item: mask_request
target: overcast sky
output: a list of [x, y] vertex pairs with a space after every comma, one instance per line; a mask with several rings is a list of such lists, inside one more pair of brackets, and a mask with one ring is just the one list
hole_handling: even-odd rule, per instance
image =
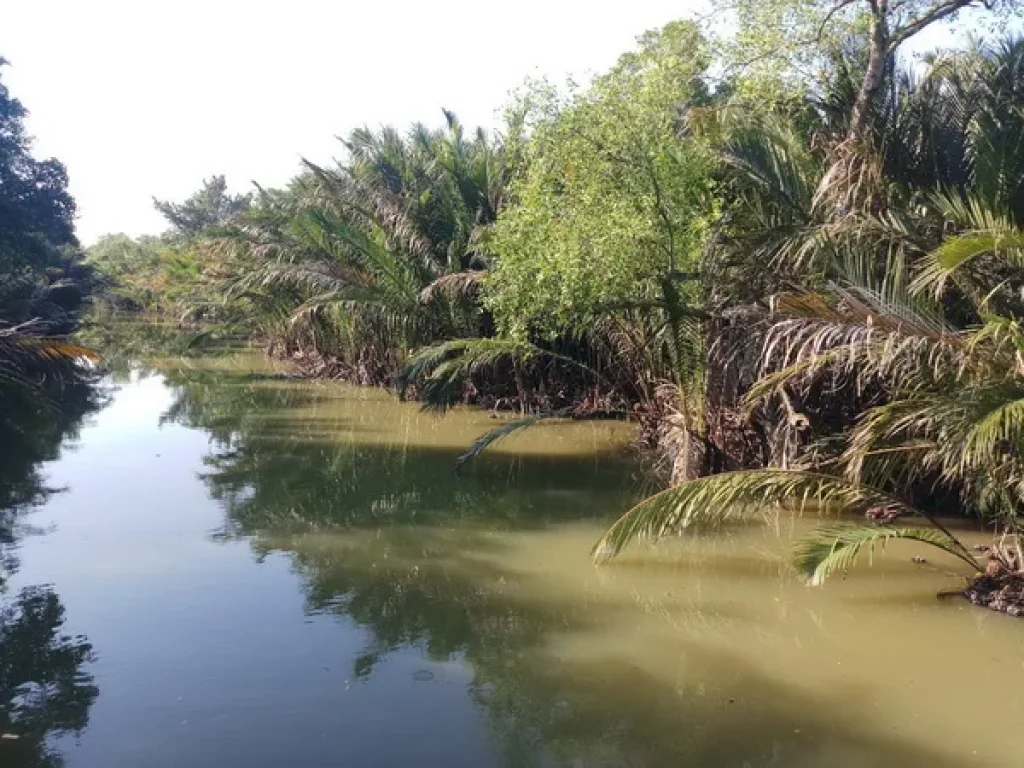
[[686, 15], [697, 0], [519, 0], [514, 4], [461, 0], [393, 0], [381, 2], [342, 0], [180, 0], [170, 3], [148, 0], [6, 0], [0, 32], [0, 55], [10, 61], [3, 80], [32, 113], [28, 123], [38, 156], [55, 156], [67, 164], [79, 209], [78, 232], [85, 245], [106, 232], [158, 233], [165, 223], [153, 209], [150, 198], [183, 199], [206, 177], [223, 172], [234, 189], [245, 190], [253, 179], [268, 187], [286, 182], [296, 172], [300, 156], [323, 161], [340, 153], [335, 137], [360, 124], [439, 122], [442, 107], [455, 110], [466, 125], [491, 124], [510, 91], [532, 73], [555, 77], [604, 69], [642, 32]]

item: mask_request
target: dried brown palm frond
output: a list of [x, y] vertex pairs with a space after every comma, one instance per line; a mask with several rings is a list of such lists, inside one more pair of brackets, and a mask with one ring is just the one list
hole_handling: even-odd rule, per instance
[[79, 375], [82, 363], [93, 364], [101, 361], [99, 354], [89, 348], [70, 342], [66, 339], [36, 335], [33, 329], [33, 321], [17, 326], [0, 328], [0, 385], [5, 383], [32, 388], [46, 380], [59, 380]]
[[482, 283], [486, 276], [486, 272], [481, 270], [468, 270], [441, 276], [434, 280], [419, 293], [419, 301], [423, 304], [428, 304], [442, 297], [449, 301], [454, 302], [474, 297], [478, 295]]
[[812, 209], [826, 221], [837, 221], [856, 214], [871, 214], [884, 210], [889, 198], [882, 157], [869, 138], [846, 138], [828, 151], [831, 162], [821, 178], [813, 196]]
[[749, 408], [789, 386], [805, 391], [826, 379], [832, 390], [847, 386], [857, 395], [870, 386], [897, 377], [904, 384], [928, 381], [946, 375], [955, 374], [974, 360], [966, 349], [964, 337], [948, 328], [939, 317], [909, 304], [888, 299], [866, 289], [833, 285], [831, 294], [789, 294], [778, 297], [775, 306], [778, 318], [765, 335], [761, 362], [762, 376], [744, 398]]

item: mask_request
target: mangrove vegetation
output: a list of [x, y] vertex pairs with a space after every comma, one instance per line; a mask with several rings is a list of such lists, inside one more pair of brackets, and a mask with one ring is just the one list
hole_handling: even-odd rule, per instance
[[[4, 241], [0, 252], [23, 297], [0, 331], [0, 366], [32, 373], [30, 357], [78, 367], [88, 351], [51, 338], [72, 330], [69, 279], [93, 271], [95, 311], [114, 308], [170, 319], [188, 329], [189, 345], [220, 337], [254, 339], [305, 375], [389, 387], [439, 413], [461, 403], [491, 408], [500, 421], [457, 459], [462, 466], [499, 440], [538, 422], [609, 417], [634, 420], [667, 488], [630, 509], [594, 547], [594, 557], [606, 561], [637, 537], [652, 538], [786, 507], [836, 517], [798, 544], [793, 561], [812, 584], [844, 571], [862, 555], [901, 537], [939, 548], [963, 563], [972, 599], [1013, 614], [1020, 610], [1024, 563], [1017, 518], [1024, 498], [1024, 329], [1024, 39], [1005, 31], [1020, 12], [1017, 3], [958, 0], [862, 0], [761, 3], [739, 0], [710, 17], [677, 21], [643, 35], [611, 68], [581, 83], [528, 82], [514, 94], [494, 128], [472, 130], [446, 109], [435, 124], [359, 128], [343, 137], [335, 163], [306, 160], [289, 185], [232, 195], [223, 176], [213, 176], [185, 202], [153, 201], [169, 224], [161, 237], [108, 235], [94, 244], [79, 267], [59, 163], [10, 163], [46, 197], [24, 244]], [[958, 48], [909, 52], [919, 34], [968, 12], [979, 34]], [[977, 518], [996, 534], [984, 553], [968, 548], [954, 533], [949, 517]], [[63, 308], [50, 319], [37, 321], [39, 302]], [[20, 105], [7, 97], [7, 119], [17, 126]], [[25, 154], [27, 143], [15, 129], [14, 151]]]

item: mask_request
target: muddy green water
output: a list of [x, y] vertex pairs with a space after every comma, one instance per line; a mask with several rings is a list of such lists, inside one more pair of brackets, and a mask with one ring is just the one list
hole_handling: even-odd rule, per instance
[[0, 726], [21, 739], [0, 741], [0, 766], [701, 766], [1022, 766], [1024, 624], [956, 601], [936, 601], [935, 592], [957, 585], [941, 560], [924, 567], [910, 563], [911, 548], [894, 547], [848, 579], [811, 591], [786, 570], [782, 559], [798, 520], [769, 530], [757, 525], [630, 552], [611, 567], [594, 569], [587, 552], [604, 525], [642, 490], [627, 424], [589, 423], [537, 428], [510, 439], [461, 476], [452, 474], [453, 460], [474, 437], [495, 424], [482, 413], [464, 410], [439, 421], [381, 392], [283, 379], [254, 354], [239, 354], [199, 361], [165, 361], [149, 372], [122, 376], [107, 402], [42, 470], [47, 485], [64, 490], [20, 515], [8, 561], [0, 672]]

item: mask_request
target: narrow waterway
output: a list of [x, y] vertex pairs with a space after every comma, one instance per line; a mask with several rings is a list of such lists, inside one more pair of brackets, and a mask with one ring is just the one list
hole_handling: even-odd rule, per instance
[[105, 383], [106, 401], [64, 440], [58, 458], [41, 464], [37, 491], [6, 517], [12, 534], [0, 542], [6, 575], [0, 624], [0, 729], [20, 738], [0, 740], [0, 766], [474, 766], [812, 766], [961, 768], [1024, 765], [1018, 728], [1024, 717], [1024, 623], [934, 595], [957, 584], [953, 563], [913, 564], [913, 547], [893, 546], [850, 577], [812, 591], [783, 564], [790, 536], [807, 521], [748, 526], [652, 548], [634, 547], [617, 563], [595, 570], [587, 553], [604, 526], [643, 490], [628, 424], [595, 422], [540, 426], [509, 439], [457, 476], [453, 459], [495, 421], [468, 409], [439, 420], [380, 391], [287, 379], [256, 354], [240, 353], [140, 366]]

